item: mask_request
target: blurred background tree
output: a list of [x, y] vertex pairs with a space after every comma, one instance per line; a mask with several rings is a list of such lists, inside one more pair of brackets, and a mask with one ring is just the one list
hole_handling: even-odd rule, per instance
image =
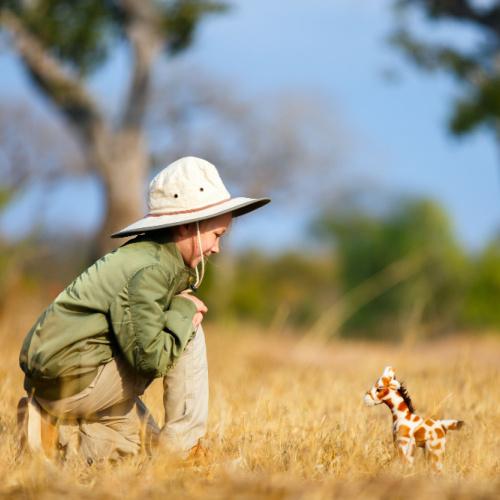
[[464, 307], [461, 316], [462, 323], [466, 326], [474, 328], [482, 328], [487, 327], [493, 329], [500, 329], [500, 309], [499, 305], [500, 289], [500, 239], [497, 239], [492, 242], [477, 256], [473, 259], [472, 268], [471, 281], [466, 293]]
[[[391, 41], [420, 68], [431, 71], [443, 70], [453, 76], [460, 86], [462, 92], [453, 104], [448, 126], [452, 133], [461, 136], [483, 127], [493, 133], [497, 145], [500, 149], [500, 5], [498, 1], [479, 2], [471, 0], [397, 0], [395, 5], [399, 14], [399, 22]], [[472, 46], [465, 48], [452, 43], [444, 43], [429, 36], [427, 40], [416, 34], [404, 14], [412, 10], [416, 10], [424, 14], [426, 19], [434, 24], [450, 22], [471, 28], [479, 35]]]
[[[68, 137], [61, 148], [61, 138], [65, 137], [64, 128], [60, 123], [46, 120], [43, 115], [26, 103], [1, 101], [0, 109], [0, 213], [20, 198], [29, 187], [38, 182], [44, 185], [40, 196], [33, 197], [31, 220], [34, 231], [25, 241], [14, 242], [0, 235], [0, 310], [4, 304], [10, 291], [12, 294], [22, 279], [27, 277], [27, 266], [37, 268], [41, 261], [49, 256], [46, 245], [32, 245], [33, 241], [42, 235], [38, 233], [45, 206], [50, 203], [52, 187], [61, 180], [62, 173], [69, 175], [81, 175], [85, 168], [77, 144]], [[57, 258], [57, 264], [50, 266], [53, 277], [57, 276], [60, 262]]]
[[[50, 206], [50, 188], [76, 176], [91, 178], [102, 185], [104, 212], [91, 259], [101, 255], [118, 243], [108, 237], [111, 233], [143, 215], [146, 182], [150, 174], [177, 157], [189, 154], [204, 157], [218, 165], [231, 190], [243, 190], [252, 195], [266, 194], [282, 200], [292, 200], [295, 205], [313, 191], [317, 199], [326, 188], [347, 140], [338, 119], [321, 98], [287, 93], [257, 100], [242, 97], [233, 84], [197, 68], [163, 63], [168, 59], [159, 55], [173, 56], [190, 46], [198, 25], [207, 14], [225, 12], [227, 5], [208, 1], [82, 2], [76, 10], [71, 2], [60, 0], [38, 0], [31, 2], [3, 2], [0, 24], [26, 69], [35, 88], [48, 98], [49, 110], [23, 103], [11, 103], [0, 108], [0, 149], [13, 152], [0, 157], [0, 172], [10, 198], [3, 206], [5, 210], [30, 186], [43, 184], [44, 202]], [[118, 46], [127, 46], [130, 67], [128, 89], [118, 109], [112, 111], [91, 92], [90, 77], [107, 63]], [[319, 186], [311, 175], [306, 179], [302, 174], [306, 166], [326, 181]], [[41, 220], [45, 211], [41, 207], [36, 213]], [[22, 141], [28, 135], [32, 141]]]
[[[273, 204], [309, 207], [311, 198], [321, 203], [342, 189], [340, 164], [350, 146], [351, 139], [344, 126], [338, 112], [320, 95], [313, 96], [297, 92], [285, 92], [249, 98], [233, 82], [213, 75], [205, 70], [187, 66], [158, 76], [154, 83], [145, 123], [151, 147], [153, 170], [165, 167], [165, 158], [176, 158], [189, 153], [208, 159], [217, 165], [230, 191], [235, 193], [244, 191], [248, 195], [273, 197]], [[316, 181], [322, 177], [322, 184]], [[303, 175], [306, 170], [311, 175]]]
[[432, 333], [441, 332], [456, 326], [457, 314], [461, 305], [467, 272], [467, 260], [453, 234], [448, 217], [436, 203], [428, 200], [405, 200], [393, 203], [390, 207], [378, 215], [373, 208], [347, 206], [337, 207], [325, 213], [316, 221], [315, 230], [319, 237], [331, 244], [337, 260], [339, 285], [343, 294], [335, 305], [325, 311], [324, 315], [326, 333], [334, 334], [337, 328], [351, 336], [399, 337], [415, 323]]
[[[226, 8], [225, 3], [208, 0], [187, 0], [174, 1], [132, 0], [112, 1], [86, 0], [77, 3], [67, 0], [38, 0], [32, 1], [6, 0], [1, 3], [0, 27], [8, 32], [14, 48], [20, 57], [34, 85], [66, 119], [73, 133], [79, 138], [86, 161], [85, 165], [101, 180], [105, 195], [105, 216], [97, 238], [96, 254], [99, 255], [113, 247], [108, 235], [143, 215], [144, 188], [149, 165], [149, 160], [143, 125], [144, 115], [148, 101], [154, 62], [162, 54], [174, 56], [190, 45], [200, 22], [210, 13], [222, 13]], [[124, 41], [130, 48], [131, 69], [128, 94], [117, 121], [111, 122], [88, 90], [87, 77], [105, 63], [114, 45]]]

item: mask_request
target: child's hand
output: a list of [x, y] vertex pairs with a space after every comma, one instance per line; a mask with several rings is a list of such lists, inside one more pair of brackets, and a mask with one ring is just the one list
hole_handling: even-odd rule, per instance
[[191, 301], [196, 305], [197, 311], [193, 318], [192, 322], [194, 328], [198, 328], [202, 321], [203, 321], [204, 315], [208, 310], [205, 304], [197, 297], [191, 294], [190, 291], [182, 291], [179, 295]]
[[203, 314], [205, 314], [208, 310], [207, 306], [197, 297], [193, 295], [190, 291], [184, 291], [179, 294], [179, 295], [191, 301], [196, 305], [197, 311]]
[[197, 312], [193, 317], [192, 323], [194, 328], [197, 329], [200, 325], [202, 322], [204, 317], [202, 313], [201, 312]]

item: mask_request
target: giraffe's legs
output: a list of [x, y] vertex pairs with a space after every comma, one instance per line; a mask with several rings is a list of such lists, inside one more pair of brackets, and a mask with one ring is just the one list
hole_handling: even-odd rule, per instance
[[396, 440], [396, 446], [398, 454], [401, 459], [405, 463], [412, 466], [414, 462], [415, 447], [416, 447], [415, 441], [413, 438], [401, 437]]
[[427, 456], [431, 463], [432, 469], [436, 472], [441, 472], [443, 468], [443, 462], [445, 447], [445, 439], [435, 439], [426, 441], [425, 447]]

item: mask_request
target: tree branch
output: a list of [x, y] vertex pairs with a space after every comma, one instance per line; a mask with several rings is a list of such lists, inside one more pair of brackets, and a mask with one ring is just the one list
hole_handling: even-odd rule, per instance
[[473, 22], [477, 23], [499, 35], [500, 33], [500, 6], [495, 5], [488, 9], [483, 9], [480, 11], [475, 7], [472, 6], [469, 0], [420, 0], [425, 6], [430, 15], [437, 18], [451, 18], [457, 20]]
[[26, 30], [19, 18], [10, 11], [4, 10], [0, 14], [0, 22], [12, 35], [14, 43], [32, 77], [47, 95], [57, 106], [74, 126], [86, 143], [94, 143], [96, 128], [101, 128], [104, 124], [98, 108], [78, 80], [70, 76], [64, 69], [45, 49], [38, 39]]
[[162, 46], [163, 41], [159, 26], [160, 14], [151, 1], [141, 0], [122, 0], [122, 7], [128, 20], [126, 31], [131, 44], [134, 56], [134, 65], [131, 83], [121, 125], [123, 129], [140, 127], [145, 113], [151, 85], [151, 67]]

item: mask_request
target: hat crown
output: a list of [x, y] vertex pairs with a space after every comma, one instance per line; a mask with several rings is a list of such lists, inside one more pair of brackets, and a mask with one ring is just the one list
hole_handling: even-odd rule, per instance
[[207, 161], [196, 157], [184, 157], [170, 164], [157, 174], [152, 180], [149, 187], [148, 207], [150, 214], [161, 215], [201, 209], [228, 200], [231, 196], [222, 181], [216, 167]]

